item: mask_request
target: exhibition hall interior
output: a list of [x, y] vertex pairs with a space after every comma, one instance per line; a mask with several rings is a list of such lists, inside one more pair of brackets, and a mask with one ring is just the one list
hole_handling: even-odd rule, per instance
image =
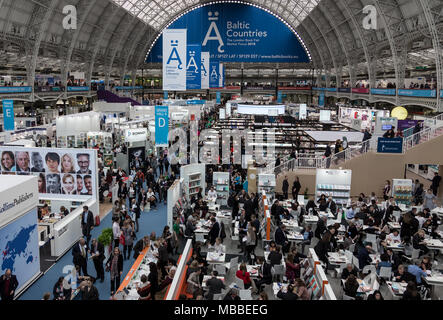
[[6, 303], [35, 300], [135, 300], [181, 300], [241, 301], [308, 300], [362, 301], [367, 300], [439, 300], [443, 299], [443, 62], [443, 2], [439, 0], [250, 0], [246, 1], [167, 0], [0, 0], [0, 299]]

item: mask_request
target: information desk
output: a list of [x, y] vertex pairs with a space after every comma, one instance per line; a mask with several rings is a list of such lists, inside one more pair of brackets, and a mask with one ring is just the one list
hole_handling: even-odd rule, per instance
[[149, 274], [149, 263], [152, 262], [157, 263], [157, 259], [150, 253], [150, 248], [145, 248], [140, 254], [123, 280], [121, 284], [116, 293], [116, 294], [123, 291], [125, 288], [130, 292], [125, 296], [125, 300], [138, 300], [139, 296], [136, 289], [136, 284], [141, 284], [140, 278], [144, 273], [147, 277]]

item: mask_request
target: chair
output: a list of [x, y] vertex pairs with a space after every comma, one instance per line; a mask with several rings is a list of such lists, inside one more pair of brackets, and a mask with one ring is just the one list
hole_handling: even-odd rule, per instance
[[374, 234], [368, 234], [370, 233], [366, 234], [366, 240], [364, 241], [371, 242], [376, 242], [376, 235]]
[[355, 248], [355, 244], [351, 244], [349, 247], [349, 250], [352, 254], [354, 252]]
[[379, 277], [388, 281], [391, 280], [392, 272], [392, 267], [382, 267], [380, 268]]
[[245, 289], [244, 288], [244, 284], [243, 280], [235, 276], [234, 278], [234, 282], [240, 289], [241, 290]]
[[297, 201], [299, 204], [300, 205], [304, 205], [304, 201], [305, 199], [304, 195], [298, 195], [297, 200]]
[[226, 275], [226, 268], [224, 264], [215, 264], [214, 266], [214, 270], [218, 272], [218, 275], [223, 276], [221, 275]]
[[359, 261], [357, 257], [355, 256], [353, 256], [352, 259], [352, 264], [359, 270], [360, 270]]
[[371, 272], [371, 274], [376, 274], [376, 269], [374, 265], [366, 265], [363, 269], [362, 273], [365, 274], [367, 274], [370, 270]]
[[393, 211], [393, 213], [392, 213], [398, 223], [399, 219], [400, 221], [401, 211]]
[[285, 266], [283, 265], [274, 265], [273, 274], [273, 278], [279, 276], [284, 276], [285, 274]]
[[343, 294], [343, 300], [355, 300], [355, 298], [353, 297], [348, 296], [345, 294]]
[[414, 260], [418, 259], [420, 255], [420, 249], [412, 249], [411, 259]]
[[230, 262], [229, 272], [231, 273], [232, 272], [235, 274], [238, 269], [239, 263], [238, 265], [239, 259], [238, 255], [237, 257], [231, 259]]
[[352, 263], [353, 258], [353, 254], [352, 251], [346, 250], [345, 249], [345, 253], [346, 259], [350, 262], [348, 263]]
[[340, 275], [341, 275], [343, 271], [346, 267], [346, 264], [340, 264], [338, 268], [335, 269], [337, 279]]
[[239, 295], [242, 301], [243, 300], [253, 300], [251, 292], [251, 290], [247, 289], [248, 290], [242, 289], [240, 290], [239, 291]]

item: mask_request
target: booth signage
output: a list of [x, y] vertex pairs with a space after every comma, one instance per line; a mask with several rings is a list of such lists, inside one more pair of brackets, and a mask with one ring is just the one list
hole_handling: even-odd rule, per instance
[[418, 97], [435, 98], [436, 96], [436, 90], [426, 89], [420, 90], [422, 89], [399, 89], [398, 91], [398, 95], [401, 96]]
[[395, 96], [396, 94], [396, 89], [385, 89], [373, 88], [375, 89], [370, 89], [371, 94], [378, 95], [388, 95]]
[[90, 90], [89, 86], [85, 86], [79, 87], [68, 86], [67, 89], [68, 92], [73, 92], [88, 91]]
[[163, 90], [182, 91], [186, 91], [186, 75], [187, 57], [186, 53], [187, 43], [187, 29], [168, 29], [163, 32]]
[[156, 106], [155, 109], [155, 145], [158, 147], [167, 147], [168, 145], [169, 122], [168, 106]]
[[377, 152], [380, 153], [395, 153], [399, 154], [403, 153], [403, 138], [385, 138], [380, 137], [378, 140]]
[[[306, 48], [298, 34], [292, 31], [281, 21], [275, 16], [261, 9], [248, 4], [236, 3], [217, 3], [204, 6], [191, 11], [172, 23], [170, 27], [163, 32], [163, 36], [168, 29], [188, 29], [188, 42], [201, 44], [203, 50], [210, 53], [210, 58], [228, 62], [266, 62], [309, 63], [310, 59]], [[161, 62], [162, 43], [160, 37], [147, 57], [146, 62]]]
[[186, 79], [186, 87], [188, 90], [195, 89], [200, 89], [202, 80], [201, 79], [201, 45], [197, 44], [187, 44], [187, 56]]
[[0, 87], [0, 93], [30, 93], [32, 92], [32, 88], [29, 86], [24, 86], [22, 87]]
[[15, 127], [14, 115], [13, 104], [13, 100], [3, 100], [3, 112], [4, 126], [4, 130], [9, 131], [14, 131]]
[[125, 130], [125, 140], [128, 142], [147, 141], [147, 128], [141, 128], [137, 129], [129, 129]]
[[280, 91], [278, 91], [277, 96], [277, 103], [282, 103], [282, 92]]

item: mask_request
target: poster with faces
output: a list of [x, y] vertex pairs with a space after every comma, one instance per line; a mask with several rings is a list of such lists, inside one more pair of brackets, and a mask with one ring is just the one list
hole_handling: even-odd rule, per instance
[[30, 174], [38, 176], [38, 185], [39, 193], [44, 194], [46, 198], [63, 198], [63, 196], [70, 198], [77, 196], [84, 198], [88, 196], [96, 196], [96, 150], [68, 149], [37, 148], [11, 147], [0, 147], [1, 163], [1, 174], [13, 174], [28, 175]]

